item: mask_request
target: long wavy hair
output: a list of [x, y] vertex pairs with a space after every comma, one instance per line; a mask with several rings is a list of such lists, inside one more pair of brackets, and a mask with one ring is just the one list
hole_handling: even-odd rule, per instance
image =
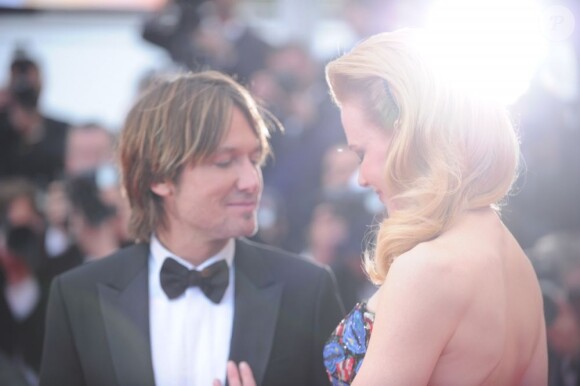
[[390, 135], [391, 140], [384, 167], [384, 177], [396, 207], [379, 227], [374, 248], [365, 253], [365, 268], [371, 280], [377, 284], [382, 284], [394, 259], [422, 242], [435, 238], [447, 229], [462, 211], [490, 206], [499, 211], [499, 205], [509, 191], [517, 175], [519, 156], [519, 141], [507, 111], [503, 106], [461, 91], [440, 79], [432, 69], [417, 44], [417, 31], [401, 30], [373, 36], [354, 47], [351, 51], [326, 65], [326, 77], [334, 100], [339, 107], [347, 101], [357, 101], [369, 118]]
[[129, 112], [120, 136], [119, 153], [123, 185], [131, 206], [130, 233], [139, 241], [148, 241], [153, 231], [166, 225], [162, 200], [150, 189], [153, 183], [167, 181], [176, 182], [185, 164], [196, 164], [206, 159], [215, 151], [227, 133], [233, 108], [238, 108], [245, 116], [261, 144], [262, 154], [264, 158], [269, 154], [270, 149], [268, 141], [269, 134], [268, 123], [277, 123], [270, 114], [258, 106], [247, 90], [228, 76], [214, 71], [207, 71], [198, 73], [185, 73], [159, 79], [142, 95]]

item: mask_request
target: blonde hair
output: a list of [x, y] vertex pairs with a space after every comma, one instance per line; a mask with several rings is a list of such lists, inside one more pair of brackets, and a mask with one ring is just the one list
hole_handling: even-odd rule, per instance
[[448, 228], [462, 211], [490, 206], [499, 211], [498, 204], [506, 195], [516, 177], [519, 157], [519, 142], [506, 109], [489, 101], [482, 100], [452, 87], [437, 77], [415, 43], [416, 33], [407, 29], [373, 36], [355, 47], [348, 53], [329, 63], [326, 68], [326, 75], [333, 99], [339, 107], [346, 101], [357, 101], [369, 118], [392, 136], [385, 164], [385, 182], [394, 195], [392, 199], [396, 207], [383, 222], [378, 231], [374, 253], [365, 253], [365, 268], [371, 280], [378, 284], [383, 282], [390, 266], [395, 258], [422, 242], [435, 238]]
[[155, 228], [166, 226], [162, 201], [151, 189], [151, 185], [156, 182], [171, 181], [176, 182], [185, 164], [195, 164], [206, 159], [215, 151], [227, 133], [233, 108], [237, 108], [244, 114], [260, 142], [264, 159], [269, 153], [267, 118], [271, 117], [259, 108], [246, 89], [229, 77], [214, 71], [182, 74], [157, 80], [140, 98], [128, 113], [119, 141], [119, 153], [123, 183], [131, 208], [130, 233], [138, 240], [147, 242]]

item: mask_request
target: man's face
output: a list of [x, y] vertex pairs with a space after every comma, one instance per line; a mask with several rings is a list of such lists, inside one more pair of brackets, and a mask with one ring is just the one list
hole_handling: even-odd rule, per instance
[[65, 169], [67, 174], [74, 175], [93, 169], [113, 160], [113, 142], [111, 136], [103, 130], [99, 129], [76, 129], [71, 131], [68, 138], [65, 159]]
[[41, 88], [41, 77], [38, 68], [31, 66], [26, 66], [26, 68], [11, 72], [9, 82], [9, 86], [10, 90], [22, 87], [22, 81], [38, 94], [40, 94]]
[[188, 234], [198, 239], [208, 241], [224, 240], [232, 237], [251, 236], [257, 231], [257, 210], [263, 186], [260, 164], [262, 159], [262, 150], [260, 144], [249, 123], [240, 110], [234, 107], [228, 132], [213, 155], [196, 165], [186, 165], [176, 183], [168, 182], [152, 184], [152, 191], [163, 198], [167, 229], [169, 233], [179, 232]]

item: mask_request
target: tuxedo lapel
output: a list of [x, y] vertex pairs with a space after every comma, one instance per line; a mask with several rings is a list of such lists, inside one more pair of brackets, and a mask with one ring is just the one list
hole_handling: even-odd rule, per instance
[[244, 361], [248, 362], [253, 371], [257, 385], [261, 384], [265, 373], [273, 341], [283, 289], [283, 284], [275, 281], [267, 267], [267, 257], [261, 256], [262, 252], [243, 241], [237, 241], [235, 257], [235, 305], [233, 330], [230, 351], [230, 359], [236, 362]]
[[154, 385], [154, 379], [151, 355], [149, 323], [148, 255], [149, 251], [148, 245], [141, 244], [122, 252], [129, 255], [124, 258], [127, 265], [120, 268], [117, 272], [111, 273], [111, 279], [98, 285], [99, 299], [112, 359], [119, 384], [123, 385], [136, 384], [145, 386]]

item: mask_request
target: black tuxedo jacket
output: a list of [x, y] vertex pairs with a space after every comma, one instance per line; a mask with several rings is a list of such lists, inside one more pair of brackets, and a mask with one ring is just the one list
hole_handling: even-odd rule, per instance
[[[41, 386], [73, 386], [154, 385], [149, 326], [148, 285], [149, 244], [138, 244], [121, 250], [105, 259], [79, 267], [56, 278], [52, 283], [47, 316], [46, 333], [40, 377]], [[245, 240], [237, 240], [234, 260], [235, 270], [235, 293], [233, 329], [230, 346], [230, 360], [247, 361], [252, 368], [258, 385], [294, 386], [329, 385], [323, 366], [322, 351], [324, 343], [344, 314], [333, 277], [330, 271], [290, 254]]]

